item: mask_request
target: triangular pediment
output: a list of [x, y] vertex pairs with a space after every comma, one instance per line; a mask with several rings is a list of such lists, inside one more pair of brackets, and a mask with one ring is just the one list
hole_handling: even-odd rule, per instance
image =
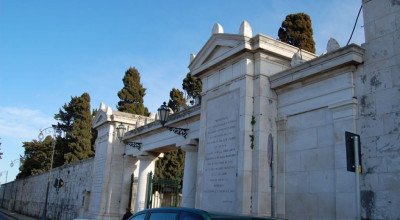
[[93, 119], [92, 123], [92, 127], [94, 128], [100, 126], [100, 125], [105, 123], [106, 121], [107, 123], [107, 116], [106, 112], [105, 112], [101, 110], [99, 110]]
[[196, 69], [200, 68], [205, 65], [209, 66], [209, 65], [226, 58], [237, 52], [237, 51], [245, 48], [246, 39], [243, 35], [227, 34], [213, 34], [212, 36], [196, 56], [189, 65], [189, 69], [192, 71]]
[[229, 46], [217, 45], [205, 59], [202, 64], [203, 64], [209, 61], [221, 56], [233, 48], [234, 47]]

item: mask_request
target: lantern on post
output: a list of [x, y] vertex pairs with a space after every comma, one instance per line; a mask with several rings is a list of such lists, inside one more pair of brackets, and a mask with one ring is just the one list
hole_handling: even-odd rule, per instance
[[166, 102], [164, 102], [160, 107], [158, 110], [160, 122], [163, 128], [164, 127], [168, 129], [168, 130], [173, 132], [176, 134], [181, 135], [185, 138], [186, 138], [188, 129], [186, 128], [181, 128], [166, 126], [165, 125], [169, 118], [170, 109], [169, 108], [166, 104]]

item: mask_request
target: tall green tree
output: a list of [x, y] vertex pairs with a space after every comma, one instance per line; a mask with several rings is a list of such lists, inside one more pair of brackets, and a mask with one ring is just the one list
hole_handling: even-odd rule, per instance
[[[95, 142], [97, 138], [98, 134], [97, 130], [92, 127], [91, 128], [91, 132], [92, 136], [91, 141], [91, 149], [93, 152], [94, 154], [95, 152]], [[95, 117], [98, 111], [98, 109], [93, 109], [92, 112], [92, 120]]]
[[92, 120], [92, 116], [90, 108], [90, 97], [88, 93], [84, 93], [79, 97], [71, 97], [71, 101], [63, 106], [64, 111], [60, 109], [59, 113], [55, 115], [55, 119], [59, 120], [58, 127], [65, 133], [64, 137], [58, 139], [56, 148], [58, 153], [55, 157], [61, 157], [60, 153], [63, 153], [64, 164], [67, 164], [93, 156], [94, 152], [92, 150], [92, 126], [91, 128]]
[[17, 176], [17, 179], [26, 177], [43, 172], [47, 171], [50, 169], [52, 153], [52, 149], [54, 141], [51, 136], [48, 136], [41, 142], [34, 140], [31, 142], [23, 142], [23, 146], [25, 149], [24, 153], [25, 155], [24, 160], [20, 168], [20, 172]]
[[187, 96], [186, 100], [194, 99], [198, 97], [199, 98], [200, 98], [202, 89], [202, 84], [201, 80], [192, 76], [189, 72], [183, 80], [182, 87], [185, 92], [186, 92]]
[[148, 109], [144, 105], [144, 99], [143, 99], [146, 94], [145, 92], [146, 90], [140, 82], [140, 74], [136, 68], [130, 67], [125, 73], [123, 80], [124, 87], [118, 92], [118, 96], [120, 99], [117, 106], [118, 111], [147, 116], [149, 115]]
[[310, 16], [304, 13], [299, 13], [295, 14], [291, 14], [287, 15], [280, 28], [279, 27], [278, 35], [280, 40], [287, 43], [313, 53], [315, 53], [315, 43], [313, 39], [313, 32], [311, 20]]
[[169, 107], [175, 112], [176, 112], [180, 111], [180, 107], [184, 104], [186, 103], [186, 99], [184, 97], [184, 93], [178, 89], [173, 88], [170, 92], [170, 99], [168, 103], [168, 107]]
[[182, 150], [178, 149], [178, 150], [171, 151], [164, 153], [164, 157], [156, 161], [155, 176], [154, 174], [155, 177], [173, 179], [178, 178], [179, 180], [179, 187], [182, 188], [183, 178], [185, 156], [185, 152]]

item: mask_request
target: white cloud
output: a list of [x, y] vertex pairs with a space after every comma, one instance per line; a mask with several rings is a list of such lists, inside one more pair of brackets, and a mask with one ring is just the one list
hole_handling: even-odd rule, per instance
[[29, 141], [37, 136], [39, 132], [39, 130], [47, 127], [55, 123], [55, 120], [51, 117], [44, 114], [40, 111], [31, 109], [14, 107], [4, 107], [0, 106], [0, 136], [5, 137], [23, 139]]

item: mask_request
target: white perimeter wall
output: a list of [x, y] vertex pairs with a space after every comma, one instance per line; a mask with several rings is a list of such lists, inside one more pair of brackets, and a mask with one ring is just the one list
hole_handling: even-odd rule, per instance
[[[73, 164], [60, 167], [53, 169], [52, 174], [52, 178], [50, 184], [47, 211], [47, 218], [64, 220], [84, 217], [84, 212], [87, 207], [89, 200], [92, 175], [93, 159], [86, 159]], [[47, 183], [49, 172], [39, 174], [31, 177], [3, 184], [0, 193], [0, 198], [3, 198], [0, 203], [0, 207], [10, 210], [14, 210], [19, 213], [33, 217], [40, 218], [43, 211], [45, 199]], [[64, 186], [60, 188], [58, 195], [53, 185], [55, 178], [61, 178], [64, 182]]]

